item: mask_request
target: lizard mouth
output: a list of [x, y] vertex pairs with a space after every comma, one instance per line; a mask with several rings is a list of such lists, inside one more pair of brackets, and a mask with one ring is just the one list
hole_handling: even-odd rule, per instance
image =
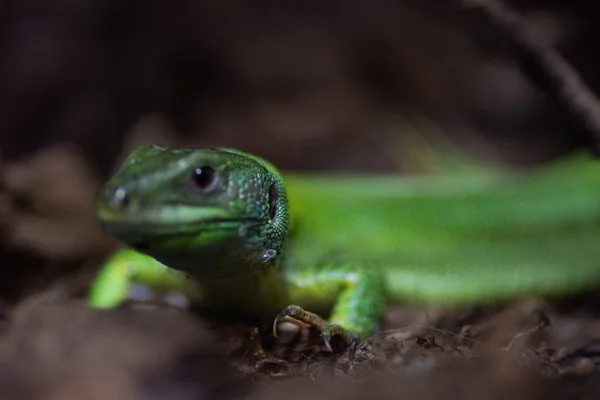
[[237, 237], [241, 237], [248, 227], [256, 225], [256, 221], [247, 219], [217, 219], [213, 220], [184, 224], [164, 223], [166, 224], [102, 221], [103, 228], [113, 236], [128, 246], [142, 252], [146, 252], [163, 248], [183, 249], [204, 238], [232, 239]]
[[187, 236], [196, 235], [203, 232], [214, 231], [223, 231], [240, 230], [240, 226], [245, 226], [254, 225], [257, 221], [252, 219], [234, 218], [230, 219], [217, 219], [201, 221], [193, 221], [186, 223], [169, 223], [171, 222], [160, 223], [137, 221], [115, 221], [101, 220], [103, 227], [116, 236], [131, 234], [135, 233], [141, 236], [152, 237], [158, 237], [163, 236], [167, 237]]
[[194, 237], [202, 234], [219, 233], [226, 235], [236, 232], [242, 232], [259, 223], [257, 218], [235, 215], [231, 210], [215, 207], [165, 206], [148, 208], [134, 212], [130, 211], [116, 211], [101, 205], [97, 208], [97, 215], [104, 228], [117, 238], [131, 245], [138, 243], [142, 245], [149, 242], [165, 241], [177, 238]]
[[153, 225], [157, 226], [183, 224], [184, 225], [203, 222], [221, 220], [233, 220], [243, 218], [230, 210], [226, 208], [211, 206], [169, 205], [162, 205], [146, 206], [139, 208], [114, 208], [104, 201], [100, 201], [97, 205], [96, 213], [98, 217], [102, 222], [113, 223], [122, 223], [142, 225]]

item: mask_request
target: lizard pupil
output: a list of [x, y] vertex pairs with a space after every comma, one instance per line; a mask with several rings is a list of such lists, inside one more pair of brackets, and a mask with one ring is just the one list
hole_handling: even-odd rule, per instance
[[269, 210], [269, 217], [272, 221], [275, 218], [277, 210], [278, 195], [278, 191], [276, 186], [273, 182], [269, 188], [268, 196]]
[[196, 186], [201, 189], [207, 189], [212, 185], [215, 180], [216, 174], [213, 168], [206, 166], [202, 166], [204, 167], [199, 167], [194, 170], [192, 178]]

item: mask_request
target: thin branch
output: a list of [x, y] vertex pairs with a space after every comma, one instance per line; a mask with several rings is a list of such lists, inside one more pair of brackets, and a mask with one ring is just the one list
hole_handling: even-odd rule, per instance
[[553, 47], [534, 38], [525, 27], [520, 15], [500, 0], [464, 0], [467, 5], [480, 8], [494, 26], [499, 29], [511, 39], [515, 47], [521, 54], [530, 67], [535, 69], [533, 78], [538, 82], [542, 89], [561, 101], [566, 109], [580, 121], [594, 139], [595, 145], [594, 151], [597, 156], [600, 151], [600, 112], [600, 100], [590, 89], [578, 73]]

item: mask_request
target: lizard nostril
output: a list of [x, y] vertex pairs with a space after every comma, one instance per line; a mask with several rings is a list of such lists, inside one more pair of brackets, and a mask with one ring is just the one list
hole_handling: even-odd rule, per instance
[[130, 201], [130, 197], [126, 189], [121, 187], [113, 191], [110, 197], [110, 202], [113, 207], [126, 207], [129, 205]]

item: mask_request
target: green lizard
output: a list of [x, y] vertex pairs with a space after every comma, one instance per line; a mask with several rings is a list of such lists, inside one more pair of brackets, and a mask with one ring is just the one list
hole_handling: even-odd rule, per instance
[[88, 301], [95, 307], [114, 307], [127, 299], [131, 282], [184, 293], [206, 312], [244, 315], [262, 319], [266, 313], [274, 316], [274, 331], [282, 321], [308, 325], [319, 329], [327, 346], [332, 335], [338, 335], [348, 342], [348, 333], [364, 337], [373, 333], [388, 301], [433, 302], [448, 305], [502, 301], [529, 295], [559, 295], [580, 290], [600, 282], [599, 218], [600, 214], [600, 166], [594, 161], [561, 162], [516, 175], [498, 172], [465, 172], [446, 177], [332, 176], [281, 175], [268, 161], [233, 149], [177, 149], [153, 145], [134, 150], [118, 173], [107, 182], [97, 200], [97, 215], [107, 230], [131, 249], [120, 249], [108, 260], [92, 286]]

